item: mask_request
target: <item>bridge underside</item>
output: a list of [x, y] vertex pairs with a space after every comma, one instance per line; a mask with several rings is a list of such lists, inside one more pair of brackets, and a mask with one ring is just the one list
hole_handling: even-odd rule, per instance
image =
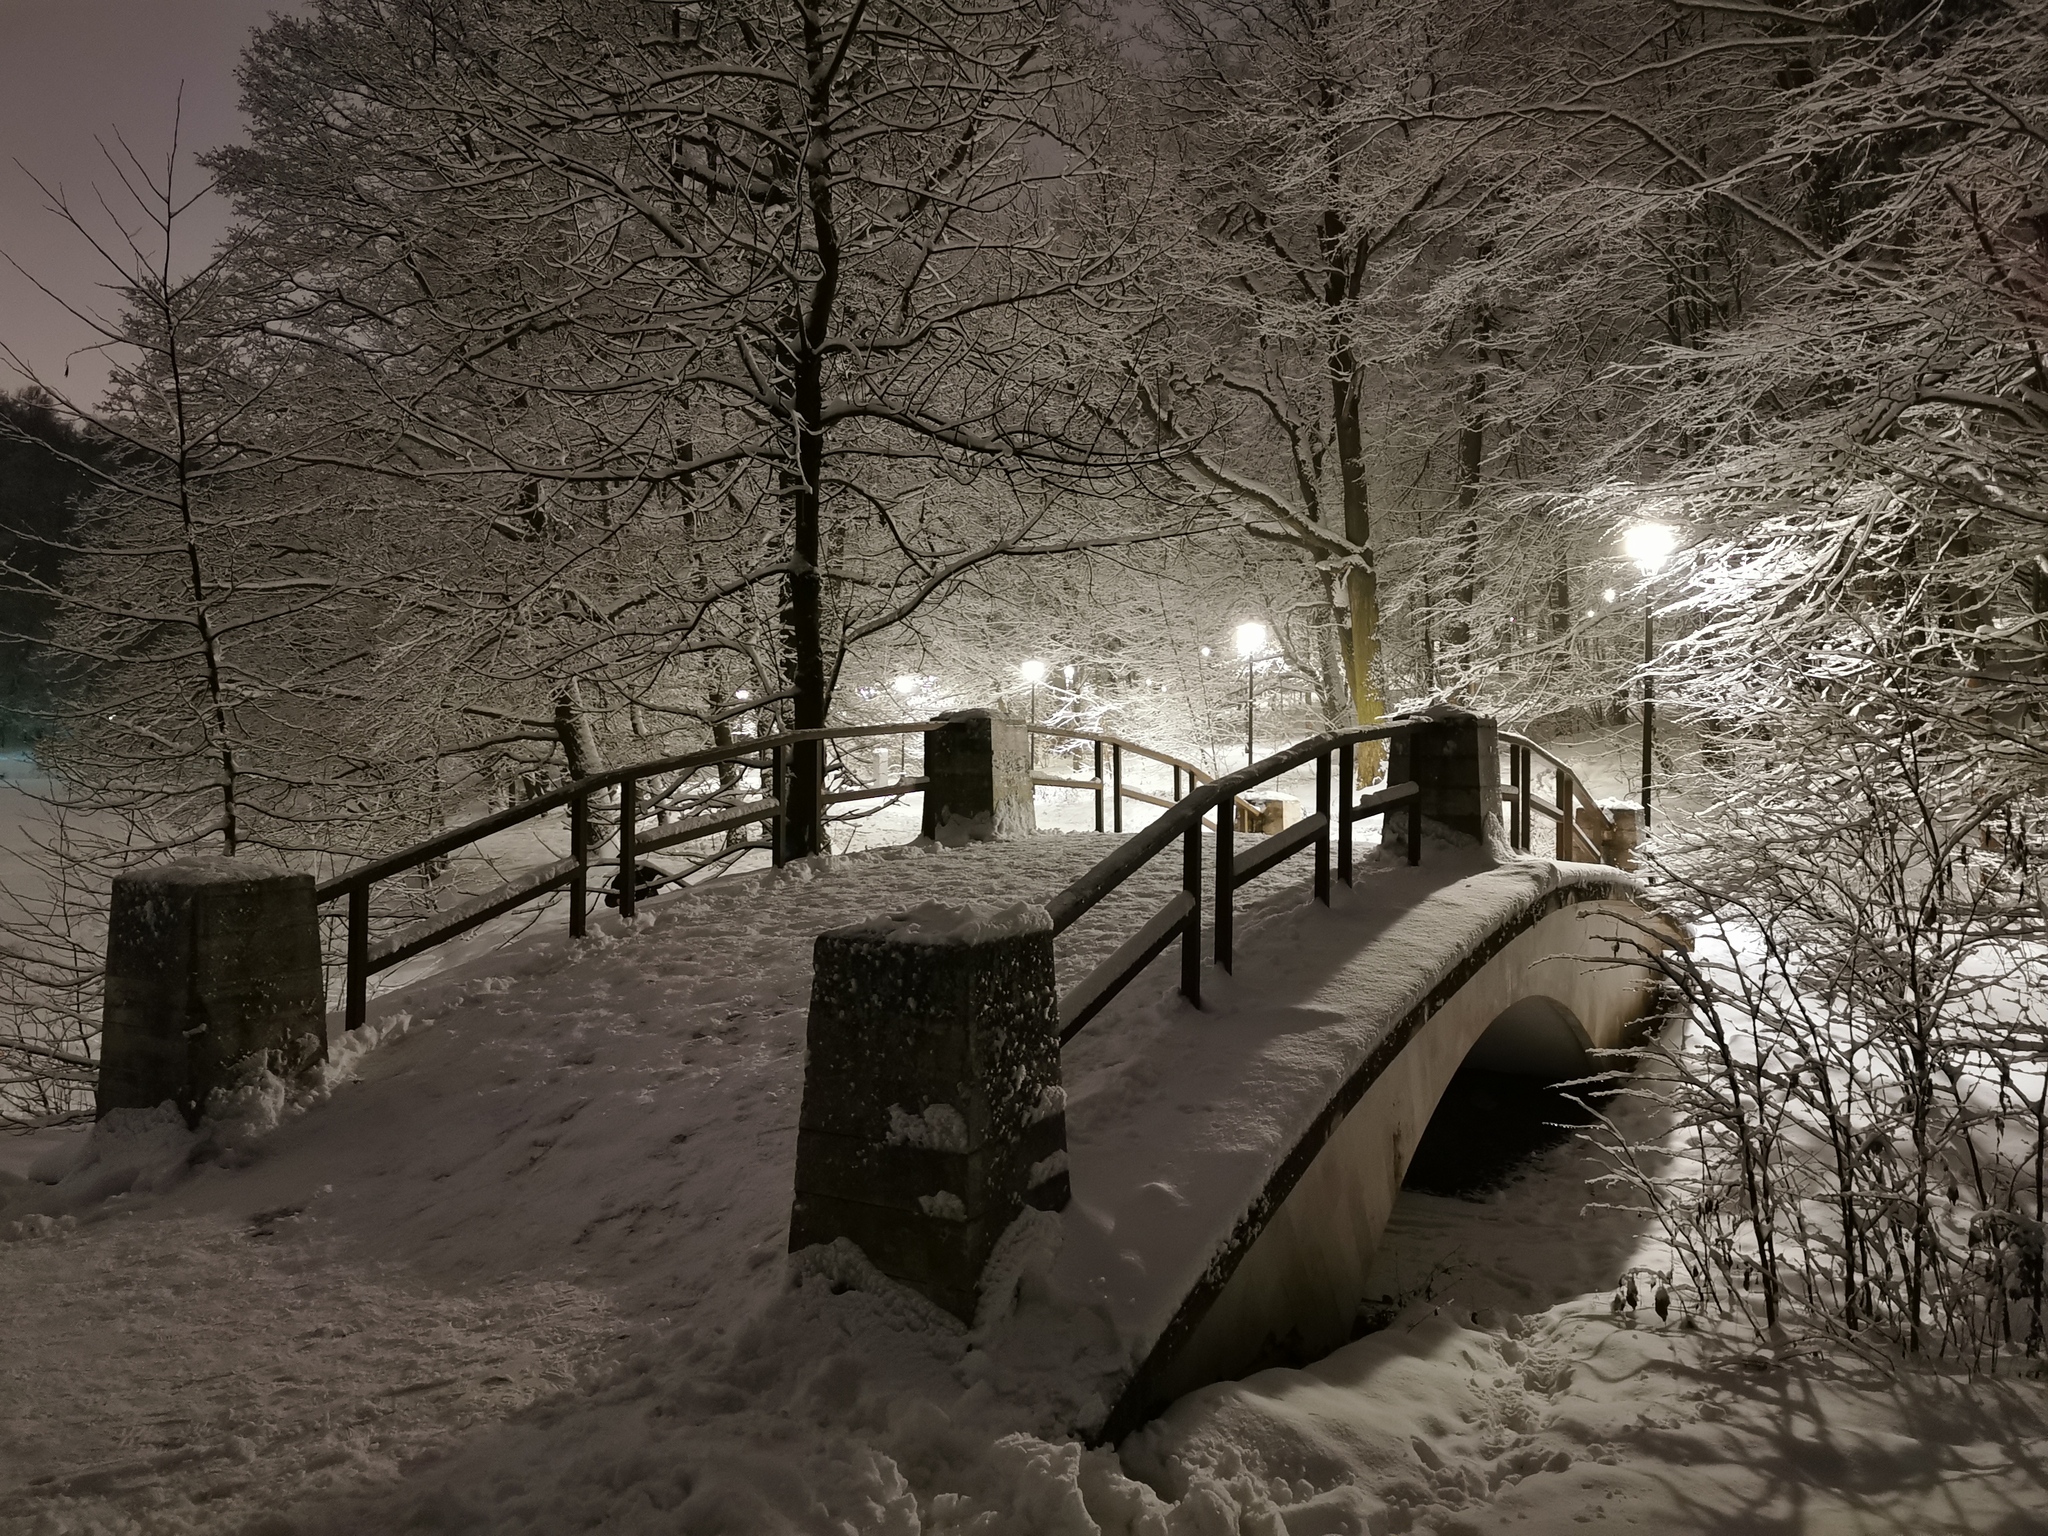
[[1059, 1291], [1088, 1297], [1111, 1317], [1136, 1369], [1099, 1433], [1118, 1440], [1184, 1392], [1285, 1356], [1320, 1355], [1350, 1339], [1376, 1248], [1421, 1134], [1451, 1078], [1464, 1064], [1558, 1081], [1600, 1069], [1592, 1050], [1632, 1046], [1653, 1000], [1652, 973], [1639, 961], [1643, 946], [1676, 936], [1635, 902], [1635, 882], [1609, 868], [1523, 860], [1498, 865], [1473, 853], [1433, 852], [1420, 868], [1379, 868], [1321, 913], [1280, 900], [1246, 927], [1237, 974], [1213, 989], [1201, 1014], [1164, 1001], [1110, 1015], [1068, 1049], [1068, 1130], [1074, 1199], [1055, 1279]]

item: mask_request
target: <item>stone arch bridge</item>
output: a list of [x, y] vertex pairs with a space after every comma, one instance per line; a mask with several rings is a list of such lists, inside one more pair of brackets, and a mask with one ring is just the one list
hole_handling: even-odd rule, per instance
[[[818, 939], [790, 1247], [849, 1238], [878, 1266], [969, 1320], [1010, 1273], [1001, 1252], [1032, 1208], [1059, 1216], [1055, 1287], [1108, 1315], [1134, 1366], [1098, 1435], [1116, 1441], [1185, 1391], [1288, 1354], [1319, 1355], [1351, 1338], [1374, 1251], [1422, 1132], [1455, 1072], [1467, 1064], [1559, 1082], [1602, 1070], [1633, 1044], [1657, 1005], [1653, 952], [1685, 936], [1645, 906], [1639, 881], [1623, 869], [1632, 830], [1584, 798], [1560, 763], [1555, 801], [1535, 796], [1536, 747], [1476, 717], [1446, 710], [1377, 729], [1314, 738], [1189, 794], [1040, 910], [1021, 906], [887, 914]], [[1056, 977], [1051, 941], [1136, 871], [1159, 859], [1181, 863], [1183, 887], [1087, 978]], [[1237, 852], [1235, 804], [1260, 783], [1312, 764], [1318, 770], [1316, 811]], [[1241, 932], [1234, 891], [1301, 855], [1316, 899]], [[1182, 999], [1112, 1007], [1120, 990], [1178, 945]], [[996, 773], [989, 805], [960, 808], [980, 825], [1016, 824], [1029, 783], [1006, 787]], [[1375, 739], [1391, 748], [1387, 788], [1357, 796], [1354, 753]], [[1532, 852], [1531, 821], [1543, 814], [1557, 825], [1557, 858]], [[995, 764], [1018, 755], [1001, 722], [981, 721]], [[1382, 822], [1377, 846], [1361, 859], [1351, 827], [1371, 817]]]
[[[1132, 1367], [1097, 1434], [1113, 1441], [1189, 1388], [1256, 1367], [1276, 1350], [1318, 1354], [1350, 1337], [1374, 1249], [1419, 1138], [1452, 1075], [1466, 1062], [1558, 1081], [1598, 1069], [1598, 1051], [1627, 1048], [1655, 1005], [1654, 951], [1685, 937], [1646, 906], [1630, 862], [1630, 817], [1593, 804], [1565, 765], [1479, 716], [1443, 710], [1308, 739], [1221, 779], [1132, 743], [1095, 736], [1093, 778], [1037, 775], [1031, 735], [1065, 735], [978, 712], [838, 735], [921, 734], [924, 772], [875, 787], [815, 787], [827, 802], [920, 793], [928, 838], [998, 840], [1031, 830], [1034, 783], [1092, 791], [1098, 831], [1121, 831], [1126, 799], [1163, 810], [1043, 906], [993, 900], [885, 914], [817, 937], [789, 1235], [791, 1249], [849, 1238], [880, 1269], [969, 1321], [1015, 1279], [1014, 1246], [1060, 1227], [1052, 1282], [1109, 1318]], [[228, 859], [186, 860], [117, 881], [110, 924], [100, 1110], [176, 1101], [193, 1113], [251, 1050], [316, 1050], [326, 1002], [319, 904], [346, 903], [339, 970], [342, 1023], [360, 1022], [369, 975], [518, 906], [566, 896], [571, 934], [580, 933], [603, 848], [617, 857], [614, 898], [631, 914], [648, 852], [764, 824], [779, 863], [791, 734], [586, 779], [325, 883]], [[376, 929], [377, 894], [463, 846], [550, 813], [566, 813], [570, 854], [410, 924]], [[1053, 938], [1081, 921], [1126, 923], [1123, 942], [1085, 977], [1057, 975]], [[1313, 772], [1315, 807], [1287, 825], [1257, 799], [1262, 786]], [[1293, 874], [1313, 899], [1241, 907], [1240, 889]], [[1123, 773], [1130, 753], [1171, 767], [1172, 797], [1139, 792]], [[714, 769], [718, 799], [675, 821], [660, 811]], [[1385, 751], [1387, 774], [1361, 793], [1361, 754]], [[1139, 890], [1169, 897], [1134, 924], [1128, 897]], [[1552, 798], [1536, 793], [1538, 760], [1554, 769]], [[1531, 828], [1541, 818], [1556, 831], [1540, 854]], [[726, 759], [760, 773], [750, 789]]]

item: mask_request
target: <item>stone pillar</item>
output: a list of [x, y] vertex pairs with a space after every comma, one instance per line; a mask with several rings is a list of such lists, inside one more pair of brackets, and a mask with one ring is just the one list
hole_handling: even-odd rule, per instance
[[1299, 800], [1289, 795], [1253, 793], [1239, 798], [1236, 805], [1235, 826], [1238, 832], [1268, 835], [1282, 831], [1297, 823], [1302, 818], [1302, 806]]
[[239, 859], [202, 855], [115, 878], [109, 919], [103, 1027], [95, 1108], [100, 1116], [116, 1108], [150, 1108], [170, 1099], [195, 1123], [214, 1089], [231, 1086], [245, 1057], [260, 1051], [280, 1052], [279, 1070], [292, 1071], [325, 1057], [325, 991], [312, 878]]
[[1602, 808], [1613, 821], [1609, 827], [1596, 811], [1582, 807], [1577, 813], [1580, 827], [1594, 844], [1602, 849], [1606, 862], [1625, 871], [1634, 871], [1637, 866], [1635, 852], [1640, 840], [1640, 806], [1631, 802], [1602, 802]]
[[[1507, 850], [1503, 823], [1496, 722], [1449, 706], [1436, 706], [1420, 715], [1423, 722], [1414, 732], [1391, 743], [1388, 784], [1412, 780], [1419, 785], [1422, 816], [1441, 829], [1472, 840], [1498, 856]], [[1383, 843], [1389, 847], [1405, 847], [1405, 817], [1398, 814], [1383, 819]]]
[[820, 935], [816, 942], [790, 1237], [791, 1250], [850, 1238], [874, 1265], [971, 1324], [976, 1314], [982, 1270], [1005, 1231], [1027, 1207], [1060, 1210], [1068, 1196], [1052, 931], [1042, 907], [927, 904], [909, 913]]
[[923, 793], [923, 836], [949, 846], [1028, 835], [1036, 830], [1033, 801], [1031, 736], [1023, 724], [980, 709], [937, 715], [946, 725], [925, 735], [925, 777], [930, 781]]

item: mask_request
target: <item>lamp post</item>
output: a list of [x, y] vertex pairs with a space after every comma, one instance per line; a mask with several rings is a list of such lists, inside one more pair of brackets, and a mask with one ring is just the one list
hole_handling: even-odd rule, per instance
[[1043, 660], [1031, 659], [1020, 664], [1019, 675], [1031, 685], [1031, 696], [1030, 723], [1036, 725], [1038, 706], [1038, 688], [1047, 678], [1049, 671], [1047, 664]]
[[[1029, 659], [1020, 664], [1019, 673], [1031, 686], [1029, 725], [1036, 726], [1038, 711], [1038, 689], [1048, 676], [1049, 668], [1043, 660]], [[1031, 747], [1031, 762], [1036, 765], [1036, 735], [1030, 737]]]
[[1268, 632], [1264, 625], [1256, 621], [1249, 621], [1238, 626], [1235, 635], [1237, 654], [1246, 661], [1247, 673], [1246, 718], [1247, 766], [1255, 760], [1254, 710], [1254, 685], [1257, 657], [1267, 644]]
[[1641, 830], [1646, 834], [1650, 830], [1652, 814], [1654, 715], [1654, 682], [1650, 669], [1655, 653], [1654, 628], [1654, 604], [1648, 585], [1676, 546], [1676, 534], [1669, 526], [1652, 522], [1632, 524], [1624, 534], [1624, 549], [1629, 559], [1641, 570], [1645, 578], [1641, 783]]

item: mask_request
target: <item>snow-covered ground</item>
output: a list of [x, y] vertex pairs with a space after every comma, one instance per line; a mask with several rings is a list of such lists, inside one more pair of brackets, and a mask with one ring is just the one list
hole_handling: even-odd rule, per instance
[[[812, 936], [822, 929], [933, 898], [1043, 899], [1112, 845], [1090, 832], [949, 851], [901, 848], [737, 877], [654, 902], [630, 929], [611, 917], [580, 947], [546, 930], [386, 996], [303, 1104], [262, 1083], [201, 1137], [149, 1117], [57, 1140], [29, 1181], [0, 1176], [0, 1530], [29, 1533], [620, 1532], [1333, 1533], [1408, 1529], [1558, 1531], [1600, 1521], [1677, 1531], [2048, 1531], [2048, 1433], [2040, 1384], [1892, 1374], [1841, 1353], [1609, 1307], [1613, 1279], [1630, 1264], [1660, 1262], [1653, 1236], [1620, 1212], [1586, 1213], [1585, 1153], [1567, 1145], [1490, 1203], [1406, 1197], [1381, 1265], [1394, 1323], [1304, 1370], [1278, 1370], [1193, 1393], [1116, 1455], [1075, 1441], [1122, 1358], [1111, 1324], [1030, 1272], [1013, 1313], [971, 1333], [837, 1252], [791, 1261], [784, 1249]], [[1178, 878], [1165, 866], [1062, 941], [1061, 975], [1080, 975]], [[1264, 908], [1300, 903], [1299, 878], [1274, 875]], [[1171, 957], [1132, 1005], [1156, 1005]]]

